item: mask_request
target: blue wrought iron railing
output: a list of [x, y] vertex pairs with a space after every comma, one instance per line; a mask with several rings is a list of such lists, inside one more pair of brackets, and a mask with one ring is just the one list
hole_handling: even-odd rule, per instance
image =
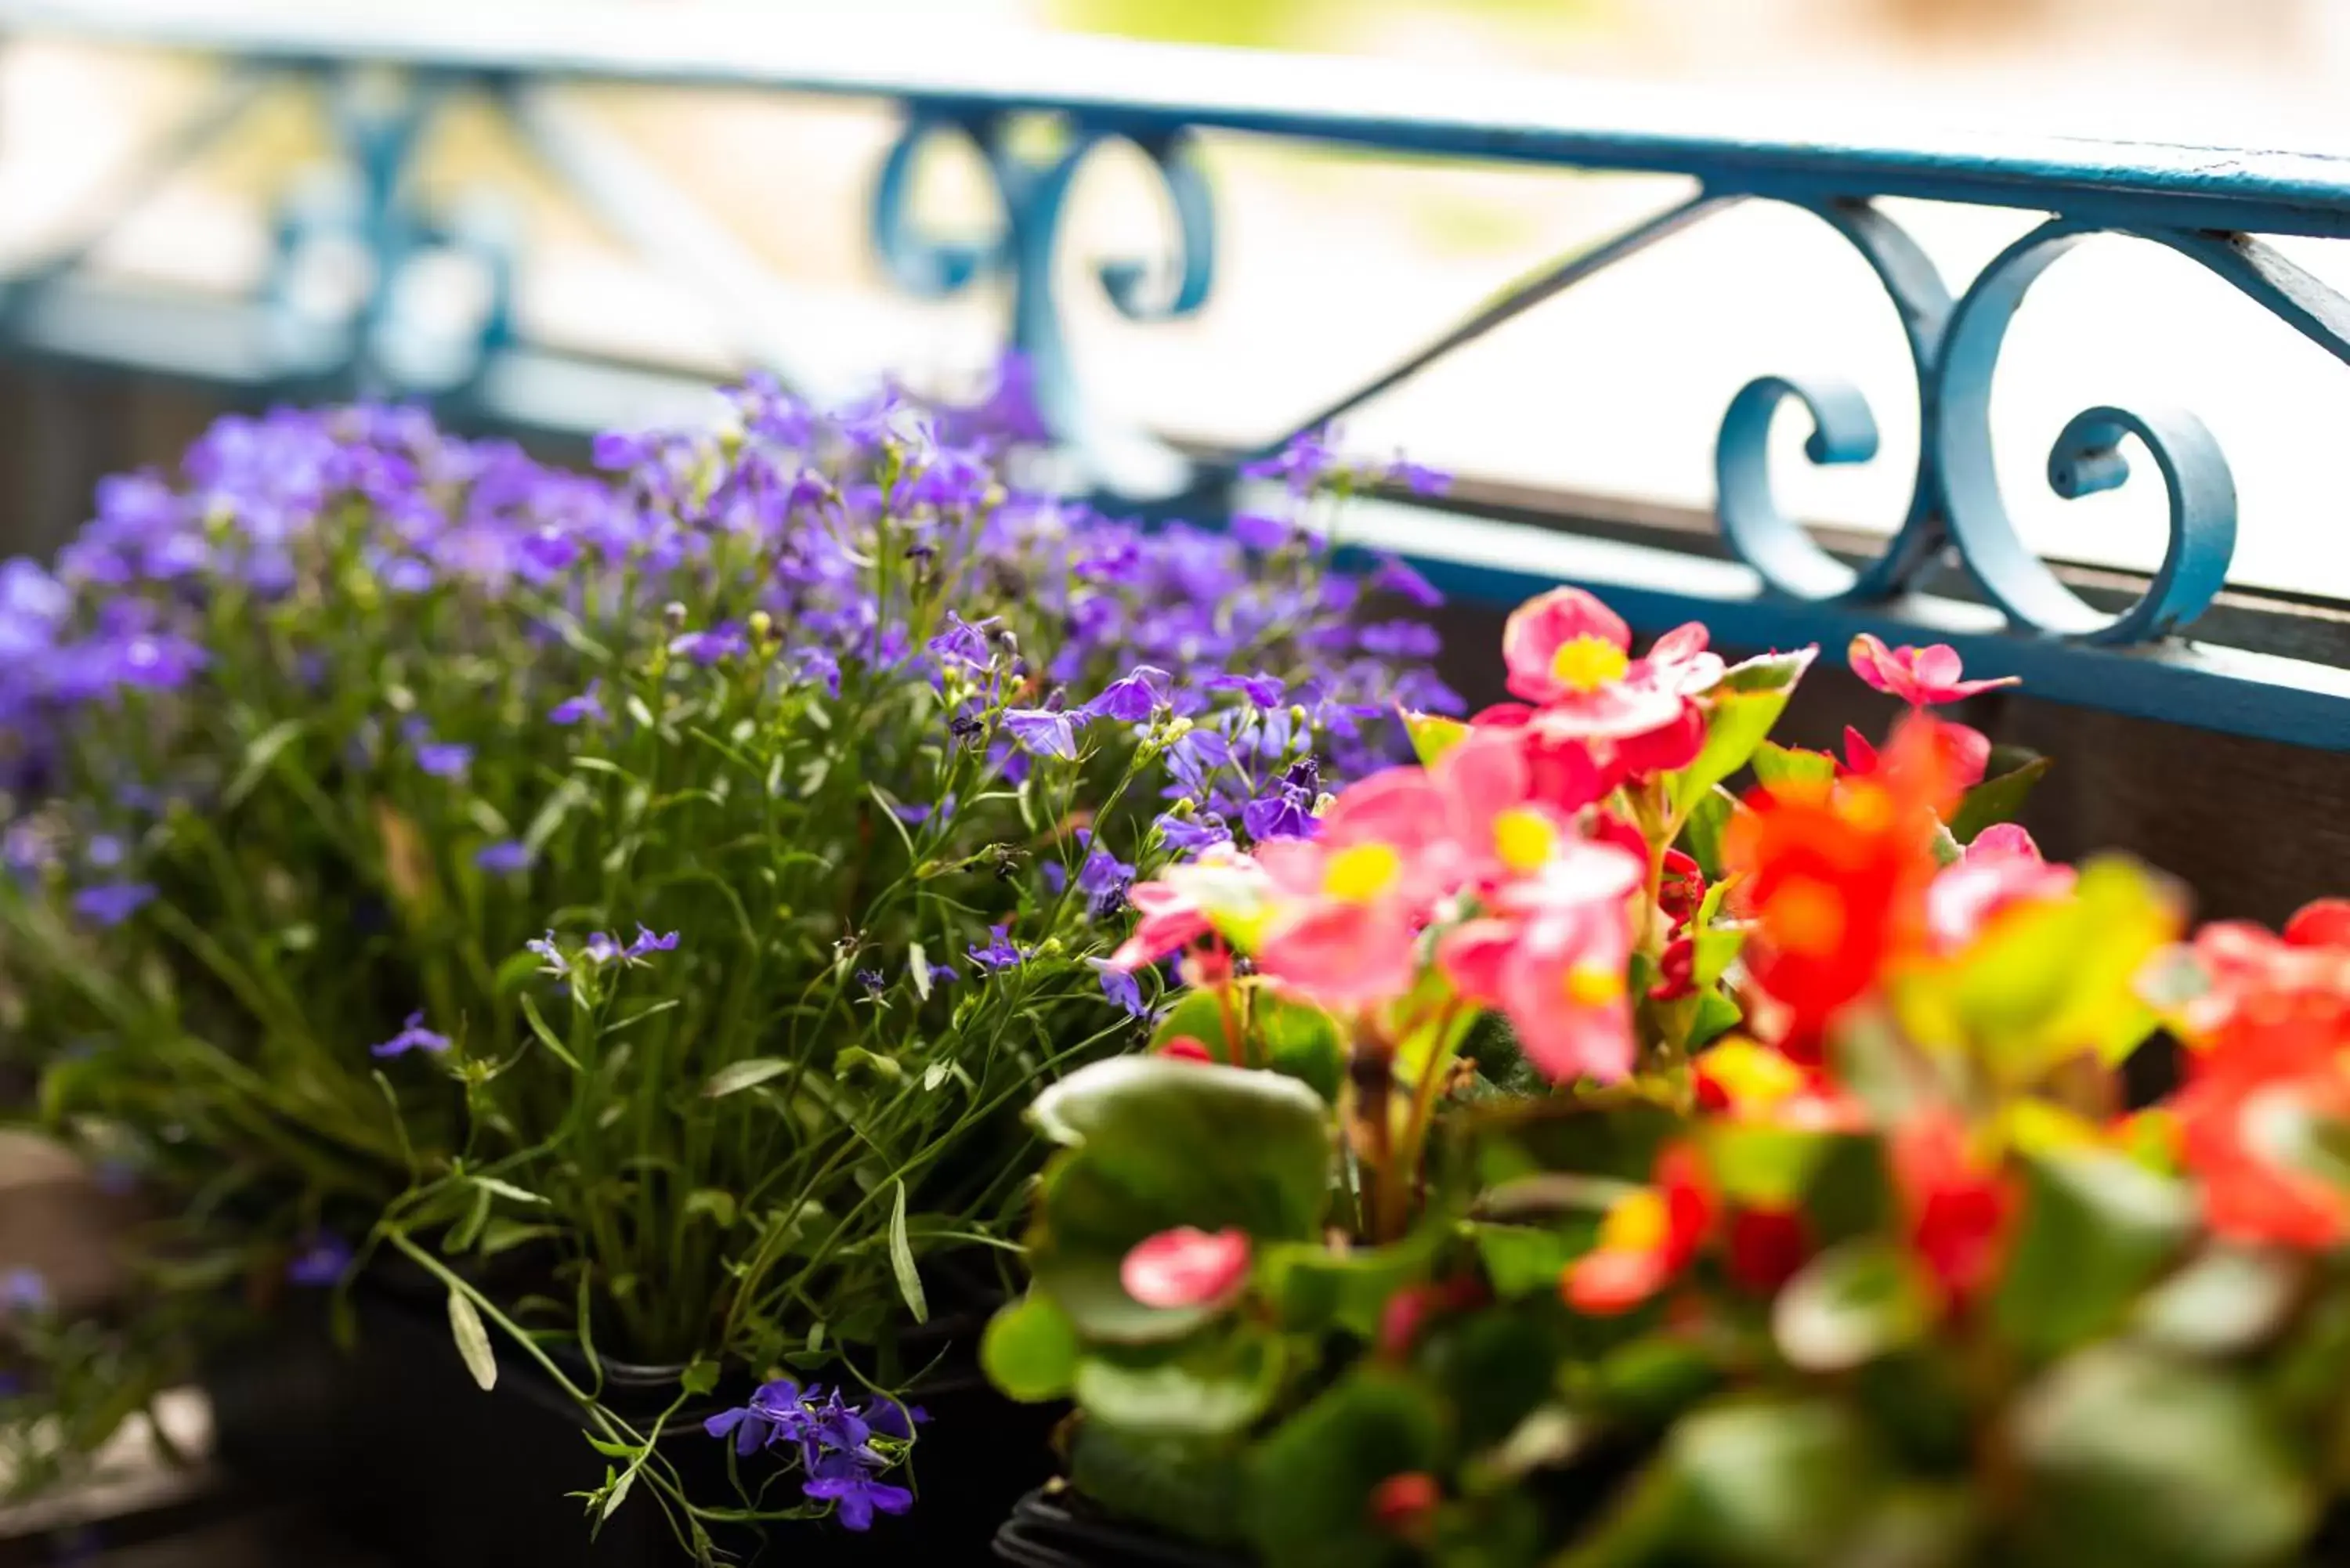
[[[1905, 519], [1872, 555], [1831, 554], [1786, 514], [1773, 494], [1766, 437], [1786, 402], [1809, 414], [1814, 463], [1860, 463], [1877, 455], [1877, 424], [1856, 388], [1827, 379], [1768, 376], [1731, 401], [1717, 439], [1718, 517], [1727, 558], [1394, 503], [1367, 508], [1353, 537], [1406, 554], [1451, 589], [1503, 599], [1562, 579], [1590, 583], [1651, 628], [1702, 615], [1726, 640], [1752, 645], [1840, 640], [1858, 629], [1948, 639], [2057, 700], [2329, 749], [2350, 750], [2350, 669], [2188, 638], [2227, 582], [2238, 526], [2235, 484], [2217, 441], [2184, 410], [2092, 407], [2068, 422], [2047, 460], [2047, 483], [2066, 498], [2123, 484], [2132, 440], [2168, 493], [2168, 545], [2159, 566], [2122, 605], [2092, 606], [2019, 533], [1993, 466], [1990, 395], [2012, 317], [2046, 266], [2086, 235], [2126, 234], [2193, 261], [2337, 358], [2350, 359], [2350, 303], [2262, 236], [2350, 237], [2350, 157], [2069, 139], [1879, 138], [1824, 126], [1729, 124], [1700, 100], [1517, 77], [1453, 76], [1390, 65], [1069, 38], [879, 37], [784, 24], [745, 34], [742, 17], [594, 7], [462, 15], [210, 0], [0, 0], [0, 32], [56, 31], [213, 53], [234, 64], [110, 211], [4, 280], [0, 349], [141, 366], [297, 394], [426, 394], [473, 414], [560, 424], [566, 374], [515, 331], [512, 239], [425, 211], [408, 175], [431, 118], [459, 89], [489, 99], [577, 196], [652, 259], [734, 306], [748, 357], [795, 380], [795, 346], [762, 315], [759, 265], [643, 161], [549, 89], [573, 79], [759, 88], [894, 102], [904, 123], [874, 182], [871, 237], [895, 282], [915, 295], [949, 296], [990, 277], [1009, 282], [1005, 341], [1033, 369], [1039, 411], [1093, 488], [1129, 503], [1228, 506], [1241, 452], [1206, 461], [1105, 418], [1073, 366], [1056, 282], [1074, 175], [1107, 142], [1128, 142], [1156, 168], [1174, 213], [1172, 254], [1095, 268], [1112, 305], [1138, 322], [1195, 312], [1214, 287], [1216, 198], [1195, 151], [1202, 130], [1505, 163], [1687, 176], [1690, 195], [1528, 277], [1415, 354], [1262, 439], [1263, 452], [1356, 407], [1573, 286], [1742, 202], [1785, 202], [1814, 213], [1862, 254], [1898, 309], [1914, 369], [1922, 436]], [[340, 205], [285, 208], [267, 286], [218, 310], [109, 296], [76, 275], [130, 196], [199, 154], [265, 83], [292, 77], [323, 93], [355, 183]], [[2046, 215], [1958, 291], [1879, 202], [1899, 196]], [[910, 208], [915, 158], [936, 139], [962, 139], [984, 160], [1003, 218], [992, 244], [928, 235]], [[488, 281], [488, 304], [454, 337], [405, 310], [401, 277], [428, 256], [465, 255]], [[364, 248], [374, 280], [356, 306], [321, 316], [292, 284], [304, 254], [326, 238]]]

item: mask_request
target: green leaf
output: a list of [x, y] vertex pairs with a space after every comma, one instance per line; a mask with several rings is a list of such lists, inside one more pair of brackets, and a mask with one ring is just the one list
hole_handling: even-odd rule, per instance
[[889, 1256], [898, 1288], [912, 1316], [918, 1324], [928, 1322], [928, 1304], [908, 1238], [906, 1224], [906, 1189], [903, 1179], [896, 1181], [889, 1223]]
[[1448, 1227], [1427, 1223], [1396, 1242], [1337, 1252], [1321, 1241], [1270, 1245], [1260, 1251], [1260, 1276], [1264, 1294], [1274, 1303], [1284, 1326], [1302, 1331], [1318, 1331], [1335, 1325], [1367, 1341], [1377, 1334], [1388, 1301], [1401, 1289], [1429, 1278], [1438, 1251], [1450, 1235]]
[[716, 1098], [733, 1094], [768, 1081], [791, 1071], [795, 1064], [780, 1058], [754, 1057], [732, 1063], [712, 1075], [702, 1091], [704, 1097]]
[[2294, 1311], [2309, 1271], [2307, 1260], [2298, 1253], [2216, 1242], [2141, 1299], [2130, 1316], [2131, 1332], [2153, 1345], [2193, 1355], [2220, 1357], [2245, 1353], [2269, 1341]]
[[732, 1229], [737, 1215], [737, 1200], [730, 1191], [712, 1188], [701, 1188], [689, 1194], [682, 1208], [682, 1214], [689, 1219], [696, 1215], [707, 1215], [720, 1230]]
[[1728, 668], [1717, 690], [1744, 693], [1762, 691], [1790, 692], [1817, 657], [1818, 649], [1814, 646], [1788, 652], [1764, 653]]
[[1089, 1420], [1099, 1420], [1130, 1432], [1195, 1438], [1225, 1437], [1244, 1430], [1264, 1414], [1279, 1391], [1283, 1364], [1280, 1341], [1270, 1334], [1250, 1332], [1204, 1345], [1174, 1361], [1136, 1366], [1096, 1355], [1080, 1357], [1073, 1378], [1076, 1400]]
[[1471, 727], [1463, 722], [1438, 715], [1405, 711], [1401, 716], [1418, 762], [1424, 767], [1432, 767], [1468, 735]]
[[1832, 784], [1836, 773], [1835, 758], [1825, 753], [1799, 748], [1783, 747], [1765, 740], [1757, 746], [1751, 763], [1757, 780], [1766, 786], [1790, 782]]
[[474, 1381], [484, 1392], [494, 1389], [497, 1380], [497, 1364], [484, 1324], [470, 1299], [453, 1287], [447, 1295], [447, 1311], [457, 1352]]
[[288, 719], [272, 725], [246, 745], [239, 770], [219, 799], [217, 809], [223, 813], [233, 810], [253, 792], [281, 753], [303, 732], [305, 722]]
[[2025, 759], [2008, 770], [1991, 775], [1967, 791], [1948, 822], [1951, 834], [1960, 843], [1970, 843], [1983, 829], [1993, 825], [2014, 820], [2020, 814], [2026, 799], [2053, 765], [2049, 758], [2025, 753]]
[[1339, 1096], [1347, 1056], [1346, 1037], [1336, 1018], [1314, 1004], [1258, 985], [1253, 992], [1251, 1018], [1268, 1068], [1307, 1084], [1326, 1103], [1335, 1105]]
[[1286, 1568], [1354, 1568], [1397, 1558], [1399, 1542], [1377, 1531], [1367, 1504], [1374, 1489], [1390, 1475], [1436, 1468], [1443, 1449], [1443, 1412], [1432, 1391], [1383, 1367], [1358, 1368], [1257, 1443], [1246, 1460], [1242, 1504], [1243, 1526], [1260, 1560]]
[[1742, 1012], [1733, 1001], [1718, 990], [1702, 992], [1685, 1043], [1687, 1049], [1695, 1050], [1708, 1044], [1739, 1025], [1743, 1020]]
[[1228, 1038], [1223, 1003], [1214, 990], [1185, 990], [1151, 1032], [1151, 1049], [1159, 1050], [1176, 1038], [1189, 1037], [1200, 1041], [1216, 1059], [1228, 1064], [1238, 1064], [1237, 1043]]
[[1813, 1258], [1783, 1288], [1774, 1303], [1772, 1319], [1773, 1338], [1785, 1360], [1800, 1369], [1820, 1373], [1844, 1372], [1917, 1341], [1930, 1324], [1930, 1308], [1913, 1260], [1897, 1244], [1877, 1238], [1864, 1238], [1832, 1248]]
[[521, 1008], [535, 1037], [555, 1056], [576, 1074], [582, 1071], [580, 1064], [548, 1026], [532, 998], [526, 992], [517, 996]]
[[1769, 1122], [1719, 1118], [1703, 1125], [1702, 1135], [1709, 1165], [1726, 1196], [1742, 1205], [1781, 1210], [1796, 1203], [1832, 1149], [1833, 1136], [1816, 1129], [1776, 1125]]
[[1825, 1401], [1766, 1398], [1727, 1402], [1692, 1413], [1676, 1423], [1659, 1459], [1576, 1549], [1555, 1560], [1560, 1568], [1690, 1563], [1733, 1564], [1741, 1568], [1812, 1568], [1836, 1562], [1881, 1499], [1881, 1475], [1875, 1442], [1844, 1407]]
[[2243, 1380], [2123, 1345], [2106, 1343], [2083, 1351], [2054, 1368], [2021, 1394], [2007, 1430], [2017, 1487], [2018, 1560], [2038, 1568], [2225, 1568], [2286, 1562], [2314, 1523], [2317, 1500], [2290, 1450]]
[[1700, 798], [1690, 810], [1678, 839], [1678, 846], [1697, 861], [1702, 873], [1718, 887], [1722, 880], [1721, 839], [1731, 819], [1743, 808], [1733, 795], [1718, 786]]
[[2009, 1084], [2029, 1084], [2071, 1055], [2091, 1054], [2108, 1065], [2118, 1064], [2151, 1033], [2155, 1020], [2136, 982], [2150, 960], [2176, 938], [2181, 923], [2178, 899], [2169, 886], [2126, 857], [2102, 857], [2085, 864], [2070, 897], [2018, 904], [1990, 923], [1971, 945], [1945, 963], [1912, 966], [1892, 990], [1896, 1011], [1909, 1037], [1929, 1046], [1970, 1051]]
[[1088, 1338], [1136, 1344], [1180, 1338], [1214, 1315], [1211, 1308], [1150, 1309], [1128, 1297], [1118, 1277], [1126, 1252], [1147, 1237], [1180, 1226], [1242, 1230], [1260, 1242], [1319, 1238], [1328, 1203], [1332, 1137], [1327, 1107], [1310, 1087], [1283, 1075], [1149, 1057], [1123, 1057], [1094, 1064], [1046, 1088], [1030, 1113], [1045, 1136], [1070, 1147], [1045, 1173], [1032, 1240], [1032, 1277]]
[[1749, 690], [1731, 689], [1726, 681], [1712, 693], [1702, 749], [1689, 767], [1666, 776], [1674, 819], [1685, 819], [1715, 787], [1747, 764], [1783, 713], [1791, 693], [1791, 686]]
[[718, 1385], [722, 1369], [718, 1362], [707, 1357], [697, 1357], [688, 1365], [680, 1378], [681, 1388], [688, 1394], [702, 1397], [714, 1392]]
[[2118, 1328], [2138, 1296], [2168, 1264], [2195, 1226], [2195, 1206], [2181, 1184], [2109, 1149], [2079, 1148], [2045, 1153], [2026, 1159], [2027, 1185], [2022, 1221], [1992, 1304], [1992, 1321], [2004, 1339], [2030, 1355], [2053, 1355]]
[[1590, 1235], [1575, 1238], [1557, 1230], [1510, 1224], [1481, 1223], [1471, 1227], [1471, 1235], [1493, 1293], [1504, 1300], [1556, 1293], [1563, 1273], [1576, 1256], [1589, 1250]]
[[983, 1369], [998, 1389], [1017, 1402], [1036, 1403], [1063, 1398], [1072, 1390], [1080, 1346], [1072, 1323], [1049, 1298], [1034, 1290], [1020, 1299], [1003, 1306], [992, 1317], [983, 1336], [980, 1354]]
[[473, 1185], [482, 1189], [510, 1200], [528, 1204], [546, 1204], [549, 1200], [542, 1196], [496, 1178], [477, 1175], [472, 1178]]

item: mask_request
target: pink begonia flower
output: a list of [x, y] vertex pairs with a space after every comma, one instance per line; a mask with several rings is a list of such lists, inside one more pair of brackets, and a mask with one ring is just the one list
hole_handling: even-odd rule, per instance
[[1246, 1281], [1251, 1259], [1251, 1242], [1246, 1233], [1234, 1228], [1211, 1233], [1191, 1227], [1179, 1227], [1148, 1237], [1129, 1250], [1120, 1264], [1120, 1283], [1129, 1296], [1144, 1306], [1165, 1309], [1222, 1305], [1237, 1296]]
[[1337, 846], [1316, 840], [1272, 840], [1260, 848], [1259, 862], [1274, 888], [1274, 913], [1254, 957], [1260, 972], [1282, 981], [1326, 1007], [1345, 1008], [1373, 1004], [1406, 994], [1415, 980], [1418, 931], [1426, 918], [1427, 899], [1411, 896], [1415, 871], [1397, 846], [1370, 838]]
[[[1989, 737], [1969, 726], [1940, 721], [1934, 738], [1944, 750], [1953, 783], [1963, 790], [1981, 782], [1988, 769], [1991, 747]], [[1878, 771], [1879, 751], [1854, 728], [1847, 726], [1845, 734], [1846, 762], [1841, 771], [1847, 775], [1868, 776]]]
[[1128, 900], [1139, 916], [1134, 932], [1109, 956], [1110, 966], [1129, 972], [1191, 944], [1212, 929], [1207, 915], [1191, 898], [1170, 884], [1159, 881], [1138, 883], [1128, 889]]
[[2022, 901], [2061, 898], [2071, 890], [2075, 876], [2072, 867], [2046, 864], [2030, 834], [2018, 825], [2002, 823], [1984, 829], [1953, 863], [1938, 873], [1927, 890], [1927, 916], [1929, 937], [1939, 950], [1950, 952], [1964, 947], [1997, 915]]
[[1111, 966], [1129, 971], [1191, 944], [1213, 930], [1219, 917], [1243, 922], [1256, 915], [1268, 886], [1253, 857], [1227, 843], [1209, 846], [1190, 862], [1167, 867], [1157, 879], [1130, 887], [1127, 898], [1142, 915], [1133, 934], [1111, 954]]
[[1503, 653], [1510, 692], [1530, 702], [1543, 703], [1598, 691], [1620, 680], [1628, 669], [1631, 634], [1625, 622], [1594, 596], [1577, 587], [1561, 587], [1526, 601], [1509, 616], [1503, 631]]
[[1874, 690], [1893, 695], [1917, 708], [1955, 701], [1992, 689], [2020, 684], [2019, 676], [1970, 681], [1962, 680], [1962, 665], [1957, 650], [1946, 644], [1890, 649], [1876, 636], [1864, 632], [1855, 637], [1848, 649], [1849, 664], [1861, 680]]
[[1530, 1062], [1555, 1082], [1586, 1076], [1607, 1083], [1629, 1075], [1636, 1052], [1627, 975], [1633, 937], [1629, 898], [1646, 880], [1646, 861], [1613, 844], [1574, 842], [1540, 873], [1500, 890], [1497, 915], [1470, 920], [1446, 935], [1440, 944], [1437, 961], [1464, 996], [1506, 1013]]
[[1531, 735], [1522, 729], [1472, 729], [1430, 773], [1442, 801], [1453, 864], [1443, 869], [1455, 888], [1465, 886], [1488, 887], [1540, 870], [1571, 835], [1569, 817], [1536, 794], [1536, 773], [1527, 755]]

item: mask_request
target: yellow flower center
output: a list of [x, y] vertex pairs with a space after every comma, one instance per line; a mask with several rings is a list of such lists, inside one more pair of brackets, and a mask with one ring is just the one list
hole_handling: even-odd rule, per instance
[[1391, 846], [1376, 842], [1348, 846], [1332, 855], [1326, 867], [1323, 891], [1331, 898], [1352, 902], [1367, 901], [1379, 896], [1393, 884], [1400, 871], [1401, 857]]
[[1592, 692], [1622, 678], [1629, 666], [1626, 651], [1603, 638], [1586, 634], [1560, 645], [1554, 657], [1552, 674], [1559, 683], [1577, 692]]
[[1845, 939], [1846, 920], [1843, 899], [1835, 888], [1814, 878], [1794, 877], [1783, 884], [1771, 898], [1765, 919], [1775, 941], [1791, 951], [1810, 955], [1822, 955], [1834, 951]]
[[1625, 996], [1627, 989], [1625, 976], [1617, 967], [1587, 962], [1576, 962], [1568, 969], [1565, 982], [1565, 995], [1574, 1002], [1584, 1007], [1597, 1007], [1618, 1002]]
[[1803, 1071], [1781, 1054], [1743, 1040], [1731, 1040], [1707, 1053], [1703, 1059], [1706, 1067], [1741, 1109], [1758, 1110], [1772, 1106], [1804, 1088], [1805, 1080]]
[[1886, 790], [1872, 784], [1862, 783], [1848, 784], [1843, 805], [1843, 814], [1847, 821], [1864, 832], [1875, 833], [1883, 831], [1891, 826], [1894, 818], [1894, 803]]
[[1598, 1240], [1600, 1250], [1633, 1253], [1655, 1251], [1664, 1244], [1669, 1231], [1669, 1212], [1664, 1199], [1655, 1191], [1644, 1189], [1618, 1199], [1609, 1210], [1601, 1225]]
[[1523, 874], [1536, 871], [1554, 857], [1558, 837], [1549, 819], [1541, 813], [1524, 808], [1511, 808], [1499, 814], [1492, 824], [1495, 853], [1511, 870]]

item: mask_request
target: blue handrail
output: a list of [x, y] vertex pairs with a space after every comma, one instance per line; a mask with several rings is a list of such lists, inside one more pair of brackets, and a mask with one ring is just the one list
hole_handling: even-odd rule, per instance
[[[289, 211], [281, 226], [281, 274], [322, 234], [357, 241], [379, 261], [373, 292], [343, 319], [306, 317], [282, 287], [261, 304], [272, 329], [255, 364], [276, 385], [477, 397], [514, 339], [510, 244], [417, 210], [403, 174], [427, 118], [452, 87], [486, 92], [565, 182], [665, 265], [692, 272], [756, 337], [753, 355], [792, 377], [791, 333], [760, 307], [760, 268], [662, 182], [565, 109], [546, 85], [577, 79], [770, 88], [897, 103], [904, 128], [877, 176], [871, 233], [889, 272], [910, 293], [950, 295], [992, 275], [1010, 282], [1006, 343], [1030, 363], [1040, 413], [1097, 490], [1129, 500], [1216, 504], [1231, 476], [1105, 419], [1074, 371], [1055, 288], [1068, 192], [1084, 161], [1113, 140], [1137, 148], [1159, 174], [1175, 217], [1174, 252], [1159, 268], [1118, 259], [1095, 268], [1112, 306], [1137, 321], [1194, 312], [1213, 289], [1215, 201], [1195, 146], [1204, 131], [1488, 161], [1685, 176], [1691, 192], [1481, 304], [1451, 330], [1262, 442], [1263, 451], [1348, 410], [1566, 289], [1739, 202], [1765, 200], [1810, 211], [1862, 254], [1898, 311], [1916, 378], [1922, 437], [1907, 515], [1873, 559], [1856, 562], [1824, 551], [1774, 501], [1766, 440], [1781, 405], [1798, 402], [1811, 420], [1813, 462], [1857, 463], [1877, 454], [1877, 424], [1856, 388], [1829, 378], [1760, 377], [1731, 400], [1716, 444], [1721, 525], [1737, 560], [1711, 576], [1682, 557], [1425, 515], [1389, 538], [1459, 586], [1499, 595], [1569, 575], [1619, 590], [1640, 619], [1704, 613], [1734, 639], [1932, 630], [2024, 665], [2049, 696], [2350, 750], [2350, 674], [2327, 665], [2196, 646], [2180, 639], [2220, 593], [2236, 547], [2236, 490], [2221, 449], [2195, 416], [2177, 409], [2093, 407], [2068, 422], [2047, 461], [2050, 486], [2072, 498], [2126, 482], [2125, 443], [2144, 448], [2169, 501], [2168, 548], [2141, 597], [2115, 613], [2090, 606], [2023, 542], [2002, 497], [1991, 455], [1990, 392], [2012, 318], [2044, 269], [2086, 235], [2125, 234], [2193, 261], [2336, 358], [2350, 360], [2350, 302], [2259, 236], [2350, 237], [2350, 156], [1949, 130], [1569, 78], [941, 26], [912, 33], [743, 11], [646, 11], [607, 5], [423, 13], [265, 0], [0, 0], [0, 32], [51, 31], [225, 56], [256, 73], [312, 80], [331, 95], [355, 189], [339, 208]], [[1894, 196], [2044, 213], [2042, 223], [1957, 289], [1879, 202]], [[926, 236], [911, 213], [910, 171], [925, 146], [965, 140], [983, 160], [1003, 209], [1001, 234], [983, 245]], [[406, 258], [438, 248], [474, 254], [494, 280], [492, 308], [466, 342], [420, 346], [393, 285]], [[8, 280], [0, 343], [57, 351], [47, 307], [70, 296], [70, 265], [100, 235], [89, 234]], [[1970, 570], [1986, 604], [1925, 598], [1916, 589], [1951, 558]], [[220, 99], [192, 113], [164, 161], [192, 157], [224, 123]], [[1045, 144], [1017, 133], [1034, 116], [1055, 117], [1063, 134]]]

